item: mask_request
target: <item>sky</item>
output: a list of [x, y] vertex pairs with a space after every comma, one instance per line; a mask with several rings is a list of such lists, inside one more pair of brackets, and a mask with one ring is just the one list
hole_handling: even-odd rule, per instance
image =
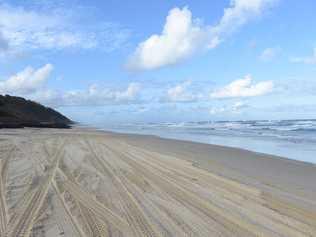
[[78, 122], [96, 125], [141, 122], [174, 122], [212, 120], [294, 119], [309, 118], [316, 118], [316, 2], [312, 0], [212, 0], [171, 0], [165, 1], [143, 0], [108, 0], [104, 1], [90, 0], [0, 0], [0, 93], [21, 96], [54, 108]]

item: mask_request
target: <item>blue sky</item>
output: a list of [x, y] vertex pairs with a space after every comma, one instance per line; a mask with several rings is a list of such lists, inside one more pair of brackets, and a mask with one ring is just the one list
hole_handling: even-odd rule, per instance
[[154, 1], [117, 1], [42, 0], [8, 1], [0, 0], [0, 93], [23, 96], [53, 107], [77, 121], [96, 124], [109, 123], [211, 120], [264, 119], [316, 118], [316, 28], [315, 1], [274, 0]]

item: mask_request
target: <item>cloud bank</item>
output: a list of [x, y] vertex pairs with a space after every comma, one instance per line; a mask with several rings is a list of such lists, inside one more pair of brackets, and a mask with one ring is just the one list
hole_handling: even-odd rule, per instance
[[49, 77], [54, 67], [50, 64], [46, 64], [46, 65], [38, 69], [33, 69], [35, 68], [29, 67], [25, 68], [24, 70], [10, 77], [6, 80], [4, 81], [0, 81], [0, 93], [4, 94], [6, 93], [10, 94], [8, 93], [22, 94], [27, 95], [36, 91], [40, 89], [47, 80]]
[[201, 20], [197, 18], [193, 18], [190, 10], [186, 7], [182, 8], [175, 8], [170, 10], [161, 34], [154, 34], [144, 41], [140, 43], [134, 52], [130, 57], [127, 64], [127, 68], [134, 70], [150, 70], [176, 64], [186, 59], [200, 51], [211, 49], [217, 47], [227, 36], [236, 31], [242, 26], [259, 15], [265, 10], [273, 5], [278, 0], [231, 0], [230, 7], [224, 9], [224, 13], [218, 24], [212, 26], [203, 24]]
[[[273, 89], [274, 85], [272, 81], [264, 81], [256, 83], [252, 83], [252, 77], [248, 75], [241, 79], [236, 80], [225, 86], [214, 90], [209, 94], [209, 89], [198, 87], [192, 87], [192, 81], [184, 81], [172, 87], [158, 88], [147, 88], [143, 89], [142, 85], [138, 83], [132, 82], [122, 87], [108, 88], [97, 84], [93, 84], [86, 88], [77, 90], [76, 89], [68, 90], [59, 90], [47, 87], [46, 82], [52, 77], [53, 65], [47, 64], [36, 69], [30, 66], [0, 82], [0, 94], [10, 94], [25, 97], [53, 107], [74, 106], [93, 106], [116, 105], [136, 104], [169, 103], [188, 103], [211, 102], [217, 99], [243, 97], [250, 97], [261, 96], [270, 93]], [[243, 107], [243, 104], [238, 104], [230, 110], [236, 111]], [[216, 108], [218, 113], [222, 108]], [[54, 83], [58, 83], [57, 78]]]
[[241, 101], [237, 101], [231, 105], [225, 105], [216, 107], [212, 107], [209, 109], [209, 113], [212, 115], [222, 114], [227, 113], [240, 114], [238, 113], [244, 112], [242, 111], [250, 106], [245, 103], [246, 102]]
[[188, 91], [188, 87], [191, 85], [191, 81], [186, 81], [184, 82], [179, 84], [167, 90], [167, 101], [170, 102], [192, 102], [198, 99], [199, 96], [194, 94], [193, 93]]
[[126, 89], [122, 89], [104, 88], [97, 85], [92, 85], [86, 89], [78, 90], [59, 91], [47, 89], [38, 91], [30, 96], [28, 97], [30, 98], [50, 106], [56, 107], [75, 106], [101, 106], [108, 105], [131, 104], [135, 104], [139, 103], [139, 95], [141, 88], [139, 84], [135, 83], [129, 83]]
[[5, 80], [0, 81], [0, 94], [7, 94], [21, 96], [28, 98], [53, 107], [66, 106], [93, 106], [113, 104], [121, 104], [138, 103], [139, 98], [138, 97], [141, 90], [140, 84], [136, 83], [129, 83], [125, 89], [117, 89], [105, 88], [95, 84], [83, 90], [69, 90], [63, 91], [47, 88], [45, 85], [51, 76], [53, 69], [53, 65], [47, 64], [37, 69], [29, 66], [28, 67]]
[[264, 95], [271, 92], [273, 89], [274, 85], [272, 81], [267, 81], [259, 82], [255, 84], [252, 83], [252, 79], [251, 75], [248, 75], [244, 77], [244, 78], [236, 80], [227, 85], [222, 88], [218, 89], [211, 93], [210, 97], [213, 98], [224, 98], [245, 97], [251, 97]]

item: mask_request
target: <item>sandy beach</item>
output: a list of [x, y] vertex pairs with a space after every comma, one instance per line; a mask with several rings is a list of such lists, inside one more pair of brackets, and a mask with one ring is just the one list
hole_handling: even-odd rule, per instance
[[60, 236], [80, 237], [131, 236], [242, 236], [316, 236], [316, 165], [227, 147], [164, 139], [152, 136], [109, 133], [83, 128], [74, 128], [69, 130], [55, 129], [5, 129], [0, 131], [0, 236], [16, 237], [39, 236], [55, 237]]

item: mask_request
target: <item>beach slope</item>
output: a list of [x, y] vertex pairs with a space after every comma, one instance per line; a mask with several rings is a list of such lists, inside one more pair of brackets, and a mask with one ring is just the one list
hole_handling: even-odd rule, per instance
[[315, 165], [231, 148], [157, 138], [152, 136], [124, 135], [77, 128], [66, 130], [42, 129], [25, 129], [1, 130], [0, 137], [0, 236], [68, 236], [73, 237], [94, 236], [206, 236], [316, 236], [316, 169]]

